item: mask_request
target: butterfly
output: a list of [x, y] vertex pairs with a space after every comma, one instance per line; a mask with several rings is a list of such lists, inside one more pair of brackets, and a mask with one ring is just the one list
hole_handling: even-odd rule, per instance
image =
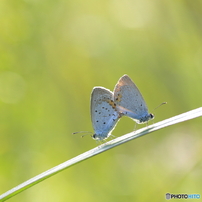
[[120, 114], [117, 110], [115, 102], [113, 100], [113, 93], [109, 90], [105, 88], [101, 87], [94, 87], [91, 94], [91, 119], [93, 127], [95, 133], [92, 135], [93, 139], [101, 141], [109, 137], [110, 136], [112, 131], [116, 125], [120, 118], [122, 114]]
[[137, 87], [128, 75], [123, 75], [119, 80], [116, 85], [114, 89], [113, 96], [113, 100], [116, 105], [116, 108], [118, 112], [122, 115], [128, 116], [129, 117], [139, 124], [141, 124], [145, 123], [154, 118], [154, 115], [148, 112], [148, 109], [143, 97]]

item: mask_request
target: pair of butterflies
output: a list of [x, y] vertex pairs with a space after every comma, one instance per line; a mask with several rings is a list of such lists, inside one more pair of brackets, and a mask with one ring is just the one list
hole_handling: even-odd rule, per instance
[[123, 116], [127, 116], [131, 118], [139, 124], [145, 123], [154, 118], [153, 114], [148, 113], [148, 109], [144, 100], [140, 92], [137, 87], [131, 79], [127, 75], [123, 75], [119, 80], [115, 87], [114, 92], [102, 87], [94, 87], [91, 96], [91, 118], [93, 127], [95, 132], [92, 137], [96, 140], [101, 141], [109, 137], [112, 131], [121, 117]]

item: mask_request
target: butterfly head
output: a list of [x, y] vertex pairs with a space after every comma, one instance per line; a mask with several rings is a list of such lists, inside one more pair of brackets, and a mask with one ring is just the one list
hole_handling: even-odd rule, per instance
[[154, 119], [154, 115], [153, 114], [149, 114], [145, 116], [144, 116], [139, 119], [135, 119], [135, 121], [139, 124], [143, 124], [149, 121], [150, 120]]

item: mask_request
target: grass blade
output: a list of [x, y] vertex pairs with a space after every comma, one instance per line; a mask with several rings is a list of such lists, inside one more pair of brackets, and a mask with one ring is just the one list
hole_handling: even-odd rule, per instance
[[172, 125], [192, 119], [202, 116], [202, 107], [196, 109], [170, 118], [159, 122], [149, 126], [127, 134], [112, 140], [97, 147], [88, 151], [69, 160], [44, 172], [34, 177], [15, 187], [1, 195], [0, 196], [0, 201], [4, 201], [27, 189], [52, 176], [58, 173], [67, 168], [85, 160], [98, 154], [113, 148], [121, 144], [125, 143], [134, 139], [155, 131], [169, 126]]

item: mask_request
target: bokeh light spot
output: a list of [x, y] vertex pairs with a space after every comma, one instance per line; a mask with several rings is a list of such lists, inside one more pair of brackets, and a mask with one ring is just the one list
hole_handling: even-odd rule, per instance
[[6, 71], [0, 74], [0, 99], [2, 102], [9, 103], [16, 103], [20, 101], [23, 97], [25, 93], [25, 88], [26, 84], [24, 79], [18, 73]]

